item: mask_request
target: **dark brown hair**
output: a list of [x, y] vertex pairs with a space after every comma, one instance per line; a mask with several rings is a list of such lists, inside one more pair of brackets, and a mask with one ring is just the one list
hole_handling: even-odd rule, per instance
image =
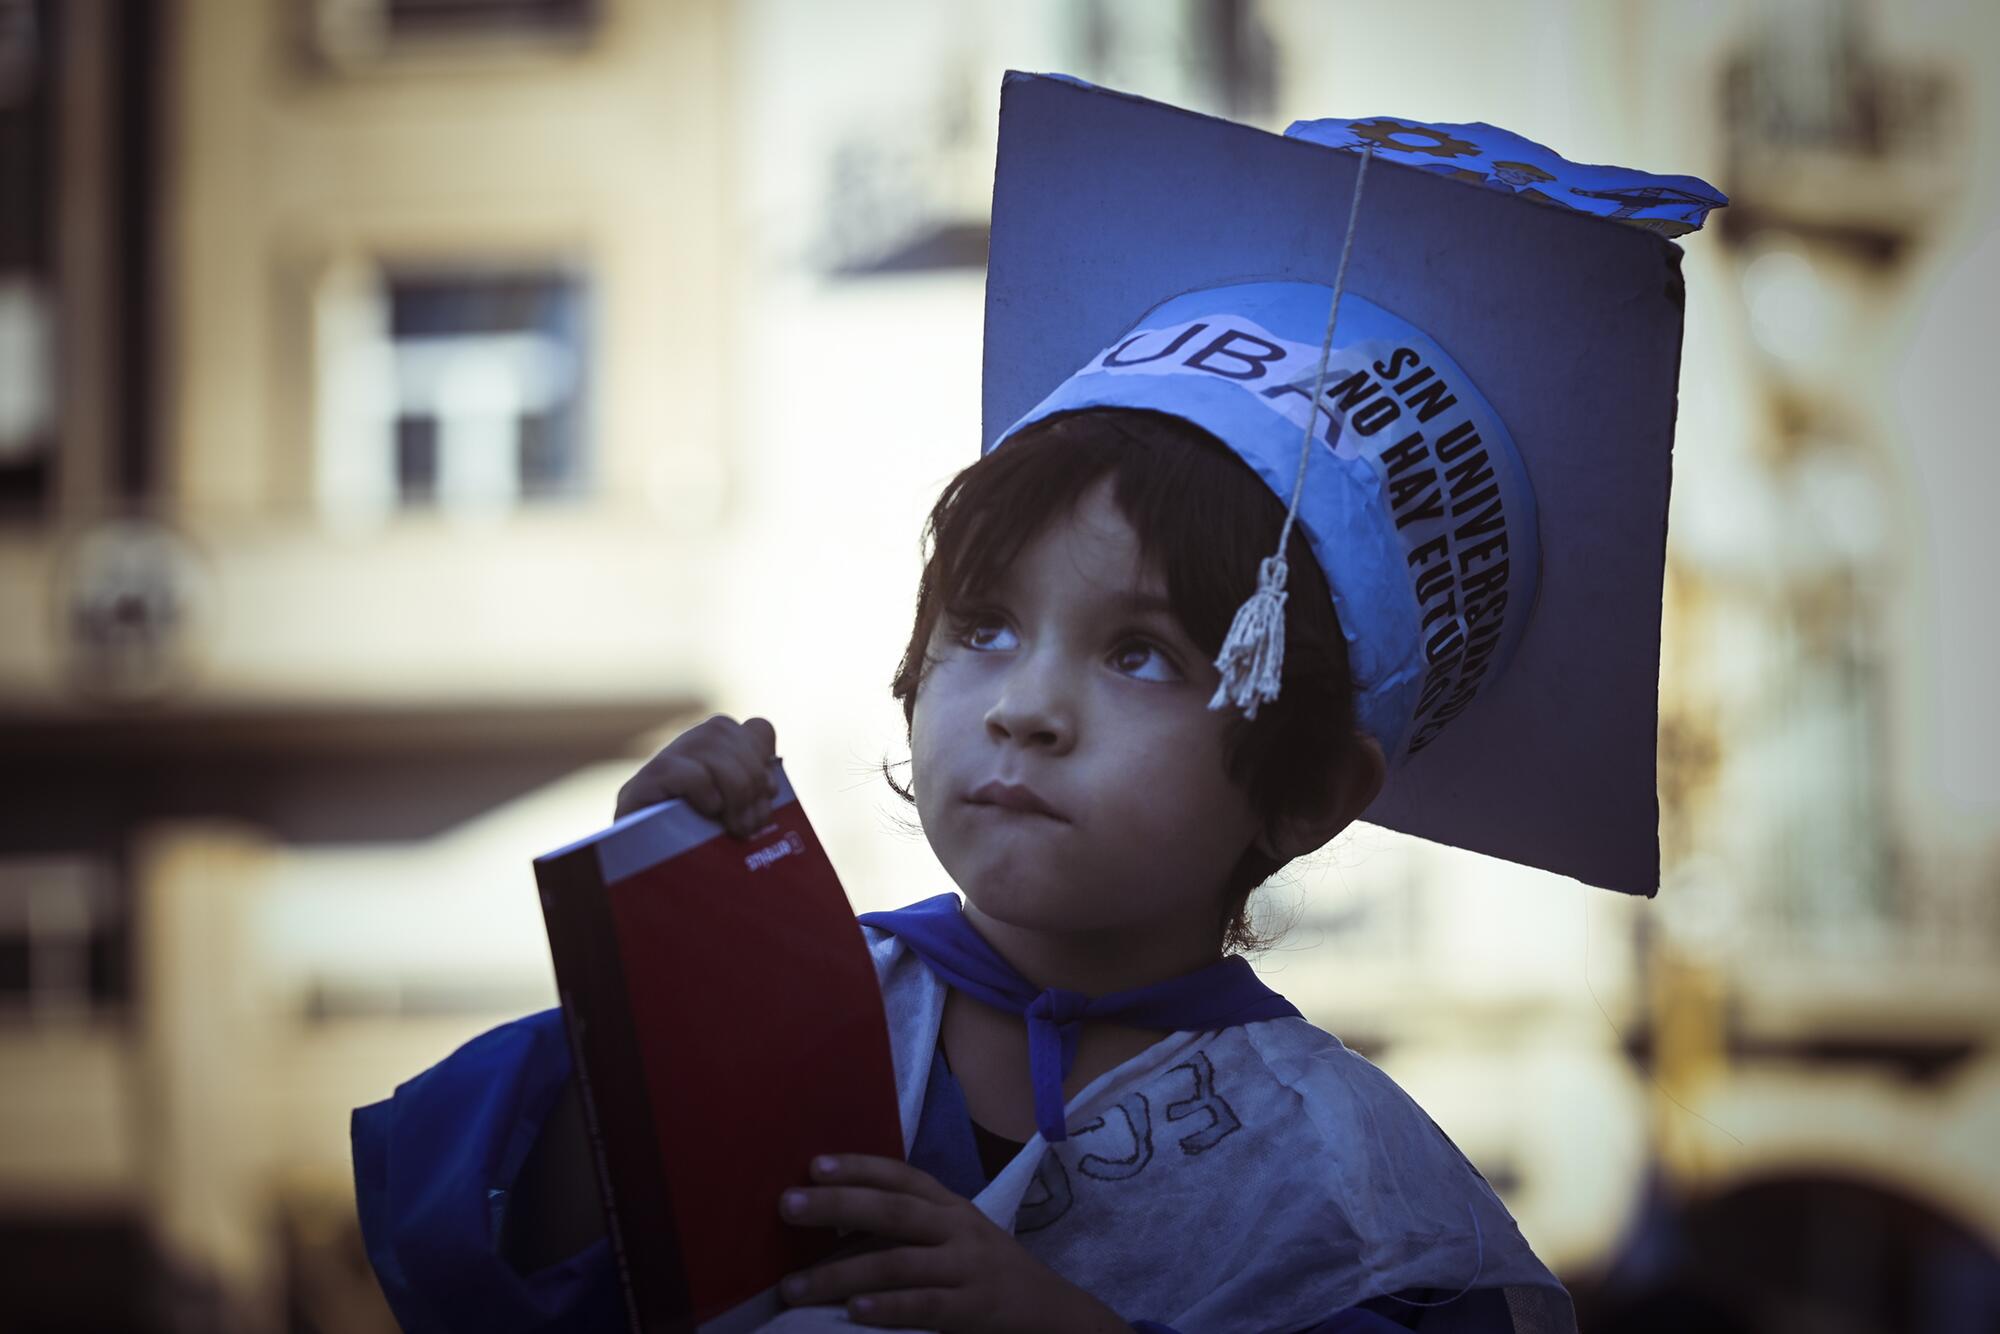
[[[890, 688], [912, 726], [918, 688], [934, 661], [925, 654], [943, 609], [988, 589], [1052, 519], [1067, 515], [1101, 477], [1112, 475], [1114, 502], [1139, 537], [1142, 560], [1164, 572], [1168, 596], [1183, 630], [1212, 662], [1284, 524], [1286, 506], [1221, 440], [1181, 418], [1148, 410], [1100, 408], [1060, 414], [1036, 423], [955, 475], [932, 508], [920, 544], [924, 559], [913, 632]], [[1331, 782], [1357, 740], [1347, 648], [1323, 574], [1296, 522], [1289, 543], [1281, 694], [1246, 721], [1238, 710], [1225, 747], [1225, 772], [1244, 789], [1265, 826], [1282, 814], [1313, 809], [1328, 801]], [[1217, 934], [1224, 952], [1266, 949], [1276, 939], [1257, 936], [1248, 922], [1247, 900], [1283, 863], [1250, 846], [1232, 870], [1222, 896]], [[913, 791], [897, 784], [882, 765], [891, 788], [914, 805]]]

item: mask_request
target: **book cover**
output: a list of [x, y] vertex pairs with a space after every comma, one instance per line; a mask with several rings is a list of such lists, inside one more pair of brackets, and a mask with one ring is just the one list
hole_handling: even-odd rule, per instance
[[780, 1310], [772, 1290], [781, 1277], [849, 1247], [828, 1230], [799, 1228], [781, 1221], [776, 1205], [782, 1189], [808, 1183], [808, 1162], [818, 1152], [857, 1152], [902, 1158], [902, 1134], [881, 992], [860, 925], [780, 763], [770, 823], [741, 840], [678, 799], [632, 812], [606, 829], [533, 861], [560, 997], [596, 1156], [611, 1239], [634, 1331], [644, 1334], [748, 1328]]

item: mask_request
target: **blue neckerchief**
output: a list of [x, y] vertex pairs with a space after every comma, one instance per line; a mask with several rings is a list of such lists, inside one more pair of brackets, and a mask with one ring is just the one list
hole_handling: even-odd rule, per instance
[[1202, 1031], [1301, 1014], [1288, 1000], [1265, 985], [1242, 957], [1232, 957], [1164, 982], [1095, 998], [1056, 987], [1037, 991], [971, 927], [955, 894], [944, 893], [897, 910], [860, 914], [858, 921], [892, 933], [926, 963], [939, 980], [986, 1004], [1027, 1018], [1030, 1046], [1030, 1067], [1038, 1129], [1047, 1143], [1066, 1140], [1062, 1081], [1072, 1069], [1082, 1020], [1117, 1020], [1137, 1027], [1173, 1031]]

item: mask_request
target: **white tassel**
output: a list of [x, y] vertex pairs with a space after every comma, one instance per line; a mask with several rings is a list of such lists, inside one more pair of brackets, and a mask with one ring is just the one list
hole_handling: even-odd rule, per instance
[[1262, 559], [1258, 588], [1238, 610], [1215, 664], [1223, 677], [1207, 708], [1213, 710], [1229, 703], [1244, 711], [1247, 719], [1254, 720], [1259, 704], [1278, 698], [1284, 647], [1287, 562], [1282, 554]]

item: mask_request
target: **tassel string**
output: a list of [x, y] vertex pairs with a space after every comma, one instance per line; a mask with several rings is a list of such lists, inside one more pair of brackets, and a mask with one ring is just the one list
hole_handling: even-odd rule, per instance
[[1275, 555], [1260, 562], [1258, 587], [1237, 612], [1215, 663], [1223, 678], [1208, 705], [1212, 711], [1232, 702], [1254, 721], [1259, 704], [1278, 698], [1284, 651], [1284, 611], [1288, 573], [1287, 550], [1302, 491], [1321, 399], [1365, 178], [1374, 145], [1365, 147], [1353, 192], [1327, 325], [1314, 382], [1291, 499]]

